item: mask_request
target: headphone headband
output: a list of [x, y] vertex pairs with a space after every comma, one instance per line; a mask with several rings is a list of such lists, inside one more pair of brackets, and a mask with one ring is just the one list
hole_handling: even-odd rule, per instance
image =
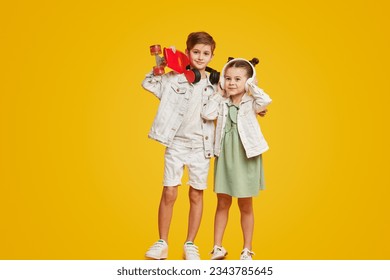
[[255, 68], [247, 59], [241, 58], [234, 58], [225, 64], [222, 70], [220, 80], [221, 87], [224, 89], [225, 76], [225, 72], [228, 67], [230, 67], [231, 64], [238, 61], [244, 61], [248, 63], [251, 67], [253, 71], [253, 73], [251, 77], [249, 77], [245, 85], [247, 91], [248, 89], [248, 84], [254, 80], [256, 76], [256, 72]]

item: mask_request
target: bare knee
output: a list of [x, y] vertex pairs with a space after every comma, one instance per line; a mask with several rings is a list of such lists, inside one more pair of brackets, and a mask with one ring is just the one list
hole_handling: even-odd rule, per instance
[[164, 186], [162, 196], [160, 201], [166, 205], [171, 205], [175, 203], [177, 196], [177, 187], [165, 187]]
[[230, 209], [230, 207], [232, 203], [232, 197], [228, 195], [224, 194], [218, 194], [218, 202], [217, 206], [219, 210], [226, 210]]
[[189, 192], [189, 199], [191, 204], [197, 204], [202, 203], [203, 199], [203, 190], [193, 189], [195, 188], [190, 187]]
[[241, 213], [244, 214], [249, 214], [253, 213], [252, 199], [251, 197], [249, 198], [239, 198], [238, 201], [238, 205]]

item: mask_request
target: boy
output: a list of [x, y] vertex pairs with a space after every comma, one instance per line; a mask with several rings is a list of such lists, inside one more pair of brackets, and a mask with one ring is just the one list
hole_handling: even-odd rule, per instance
[[213, 155], [214, 127], [214, 122], [202, 119], [201, 112], [203, 106], [215, 90], [206, 73], [206, 67], [212, 59], [216, 44], [212, 36], [205, 32], [194, 32], [188, 35], [186, 53], [189, 58], [191, 68], [199, 71], [202, 79], [197, 83], [192, 84], [187, 81], [184, 75], [171, 72], [161, 76], [154, 76], [152, 72], [148, 74], [142, 84], [145, 89], [151, 92], [161, 100], [158, 111], [148, 136], [166, 146], [164, 169], [163, 190], [160, 202], [158, 216], [159, 240], [150, 247], [144, 256], [154, 259], [166, 259], [168, 255], [168, 236], [174, 205], [183, 174], [184, 166], [187, 166], [189, 174], [189, 196], [190, 206], [187, 237], [184, 246], [184, 259], [189, 260], [200, 260], [199, 253], [194, 241], [200, 225], [203, 208], [203, 190], [207, 188], [207, 181], [210, 159]]

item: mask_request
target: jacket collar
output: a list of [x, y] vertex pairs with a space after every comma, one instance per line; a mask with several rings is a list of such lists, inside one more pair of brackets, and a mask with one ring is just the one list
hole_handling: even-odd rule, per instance
[[178, 77], [178, 83], [188, 83], [188, 82], [184, 74], [180, 74]]
[[[180, 74], [178, 77], [178, 83], [182, 84], [183, 83], [188, 83], [188, 82], [184, 74]], [[205, 74], [207, 75], [207, 86], [215, 87], [211, 84], [211, 83], [209, 79], [209, 75]], [[193, 84], [190, 84], [189, 82], [189, 84], [193, 86]]]
[[253, 97], [249, 95], [247, 94], [249, 93], [245, 93], [241, 101], [241, 104], [246, 102], [254, 100], [253, 99]]
[[[241, 100], [240, 105], [249, 101], [253, 101], [253, 97], [249, 95], [247, 94], [249, 93], [245, 93]], [[230, 98], [225, 98], [224, 101], [225, 103], [229, 103], [230, 102]]]

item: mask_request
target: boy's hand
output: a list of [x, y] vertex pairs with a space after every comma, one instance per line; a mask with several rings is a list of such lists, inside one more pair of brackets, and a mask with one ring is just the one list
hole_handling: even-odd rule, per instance
[[266, 114], [268, 110], [266, 108], [265, 110], [258, 113], [259, 116], [264, 117]]
[[170, 46], [169, 48], [171, 49], [173, 53], [176, 53], [176, 49], [175, 46]]

